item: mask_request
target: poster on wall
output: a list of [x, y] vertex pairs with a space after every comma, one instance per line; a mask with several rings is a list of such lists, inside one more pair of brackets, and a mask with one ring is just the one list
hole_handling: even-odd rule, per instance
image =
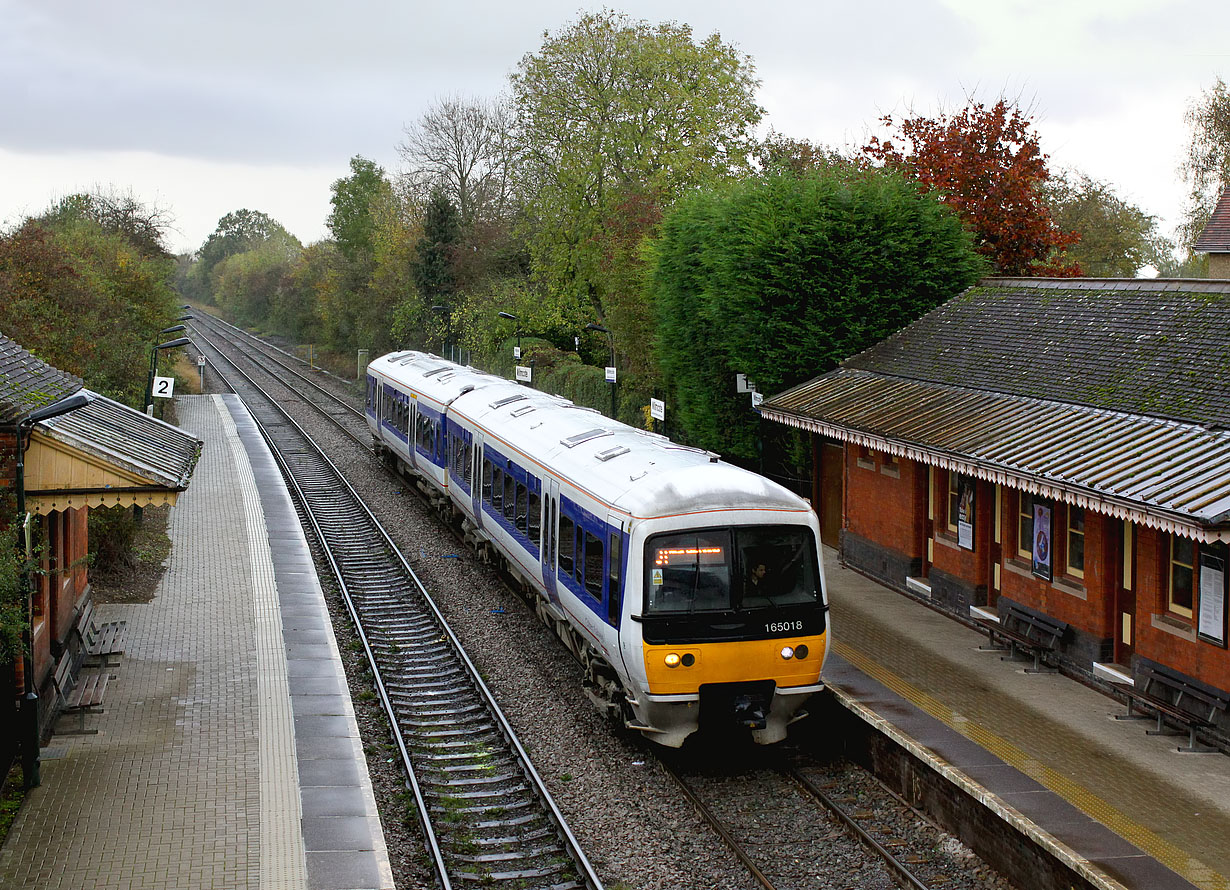
[[1202, 548], [1199, 555], [1199, 607], [1197, 632], [1200, 639], [1226, 648], [1226, 601], [1227, 597], [1226, 578], [1226, 562], [1223, 556], [1209, 550]]
[[969, 550], [974, 550], [975, 481], [971, 476], [959, 475], [957, 481], [958, 509], [958, 543], [961, 548]]
[[1034, 505], [1032, 573], [1048, 581], [1052, 580], [1052, 534], [1051, 521], [1052, 509], [1050, 504], [1035, 501]]

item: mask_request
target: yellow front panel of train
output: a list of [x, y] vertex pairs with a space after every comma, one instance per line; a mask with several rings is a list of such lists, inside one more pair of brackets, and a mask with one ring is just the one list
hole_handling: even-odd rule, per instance
[[[661, 695], [697, 693], [701, 684], [773, 679], [778, 687], [811, 685], [817, 682], [825, 650], [826, 634], [821, 635], [732, 642], [674, 645], [653, 645], [642, 643], [650, 694]], [[784, 648], [796, 649], [804, 644], [809, 652], [805, 658], [782, 658]]]

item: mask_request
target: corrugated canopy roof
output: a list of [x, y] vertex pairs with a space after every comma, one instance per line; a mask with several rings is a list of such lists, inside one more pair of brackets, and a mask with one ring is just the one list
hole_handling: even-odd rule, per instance
[[89, 405], [36, 424], [26, 463], [27, 504], [39, 512], [86, 506], [174, 503], [177, 494], [186, 488], [203, 443], [173, 426], [92, 392]]
[[828, 374], [766, 400], [760, 410], [771, 419], [1063, 500], [1203, 540], [1230, 539], [1230, 313], [1230, 284], [1213, 282], [1014, 279], [988, 279]]
[[0, 424], [15, 424], [34, 411], [58, 401], [81, 389], [83, 384], [81, 379], [55, 368], [39, 359], [12, 340], [0, 334]]

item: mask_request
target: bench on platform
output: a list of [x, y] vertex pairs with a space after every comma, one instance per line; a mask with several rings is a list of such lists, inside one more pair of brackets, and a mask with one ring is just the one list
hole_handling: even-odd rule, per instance
[[80, 717], [79, 728], [74, 731], [60, 734], [89, 734], [96, 733], [97, 729], [89, 730], [85, 728], [85, 713], [102, 706], [109, 675], [104, 671], [74, 672], [74, 659], [70, 653], [65, 653], [56, 669], [53, 678], [61, 716], [70, 713], [75, 713]]
[[[1046, 655], [1055, 652], [1068, 629], [1068, 624], [1050, 617], [1022, 609], [1012, 604], [1006, 604], [999, 612], [998, 621], [982, 618], [977, 620], [989, 632], [989, 643], [984, 649], [996, 651], [1008, 650], [1009, 654], [1002, 658], [1014, 658], [1021, 652], [1032, 657], [1034, 662], [1032, 668], [1026, 668], [1026, 672], [1041, 672], [1051, 670], [1042, 666], [1042, 658]], [[997, 638], [1003, 642], [996, 645]]]
[[1218, 711], [1225, 713], [1230, 706], [1230, 694], [1195, 685], [1188, 679], [1157, 664], [1141, 662], [1137, 668], [1134, 686], [1126, 690], [1127, 710], [1125, 714], [1116, 715], [1116, 719], [1149, 719], [1149, 715], [1133, 713], [1134, 704], [1142, 703], [1155, 712], [1157, 722], [1156, 728], [1145, 731], [1150, 735], [1175, 734], [1165, 724], [1167, 719], [1187, 730], [1189, 735], [1188, 746], [1176, 748], [1182, 753], [1205, 753], [1217, 750], [1197, 745], [1196, 734], [1199, 729], [1210, 729], [1216, 727]]
[[100, 625], [94, 624], [94, 603], [91, 597], [80, 611], [73, 629], [84, 657], [104, 663], [108, 662], [111, 656], [121, 655], [124, 651], [126, 632], [126, 621], [105, 622]]

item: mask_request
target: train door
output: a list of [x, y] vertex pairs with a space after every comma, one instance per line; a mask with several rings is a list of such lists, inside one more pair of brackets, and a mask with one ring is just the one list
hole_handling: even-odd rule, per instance
[[419, 419], [417, 398], [412, 395], [408, 406], [407, 429], [407, 445], [408, 459], [411, 466], [417, 470], [418, 460], [416, 445], [418, 437], [418, 425]]
[[481, 529], [483, 524], [482, 499], [483, 495], [483, 475], [482, 450], [480, 441], [471, 440], [469, 451], [471, 487], [470, 493], [472, 509], [475, 520], [476, 526]]
[[554, 603], [559, 603], [559, 597], [556, 588], [556, 558], [558, 539], [558, 519], [559, 485], [558, 481], [548, 476], [543, 481], [542, 509], [543, 513], [541, 525], [542, 544], [540, 554], [543, 582], [549, 598]]

